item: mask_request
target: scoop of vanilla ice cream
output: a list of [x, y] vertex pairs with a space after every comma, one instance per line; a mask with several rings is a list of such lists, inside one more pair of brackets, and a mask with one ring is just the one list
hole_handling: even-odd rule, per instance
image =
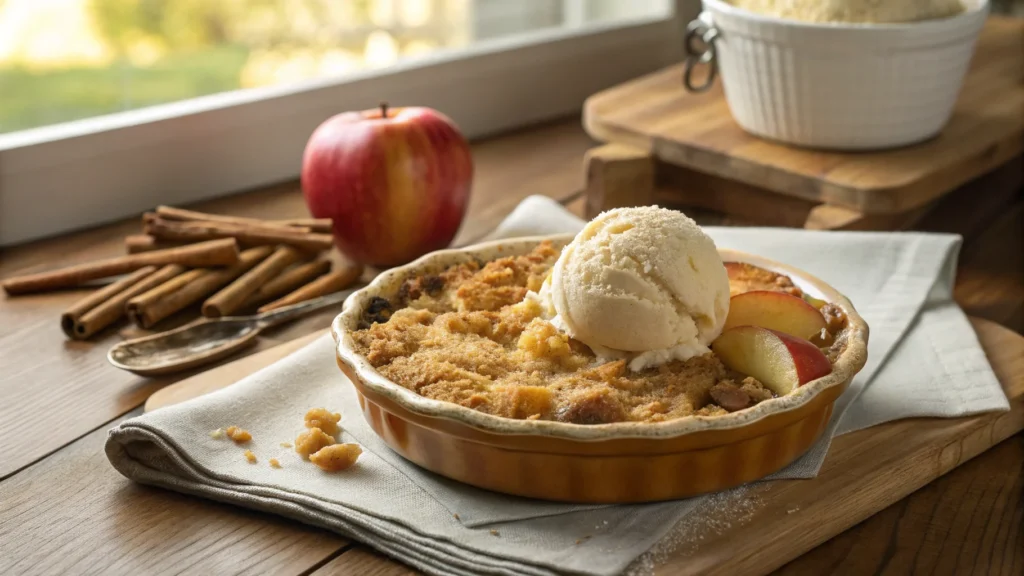
[[674, 359], [684, 359], [707, 351], [707, 345], [720, 334], [728, 312], [730, 291], [727, 273], [713, 241], [689, 218], [680, 212], [654, 207], [616, 209], [603, 213], [589, 223], [562, 252], [551, 273], [550, 284], [544, 286], [542, 296], [549, 301], [556, 315], [552, 322], [572, 337], [588, 345], [601, 357], [631, 357], [630, 367], [635, 370]]
[[732, 4], [738, 7], [762, 14], [790, 19], [814, 22], [885, 23], [910, 22], [948, 17], [963, 11], [965, 7], [960, 0], [727, 0]]

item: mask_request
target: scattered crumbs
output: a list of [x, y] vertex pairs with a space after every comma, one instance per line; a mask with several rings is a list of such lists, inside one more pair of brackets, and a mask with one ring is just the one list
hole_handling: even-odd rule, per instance
[[229, 438], [236, 443], [245, 443], [251, 440], [252, 438], [251, 434], [247, 431], [236, 426], [229, 426], [225, 432]]
[[292, 443], [288, 442], [281, 442], [280, 445], [281, 447], [286, 448], [290, 448], [293, 446]]
[[591, 535], [586, 535], [581, 538], [576, 540], [574, 544], [578, 545], [588, 540], [593, 536]]
[[269, 463], [270, 467], [275, 468], [281, 468], [281, 466], [279, 462], [276, 458], [271, 458], [270, 460], [269, 458]]
[[209, 436], [214, 439], [219, 439], [224, 437], [225, 433], [223, 428], [219, 428], [215, 430], [214, 430], [209, 433]]
[[344, 444], [336, 444], [324, 447], [309, 456], [309, 460], [324, 471], [333, 472], [345, 470], [355, 464], [362, 452], [361, 448], [357, 444], [348, 443]]
[[308, 459], [314, 454], [324, 448], [336, 444], [335, 438], [325, 433], [320, 428], [312, 428], [298, 435], [295, 441], [295, 451]]
[[800, 510], [799, 506], [795, 508], [787, 510], [787, 514], [792, 514]]
[[307, 411], [304, 418], [305, 426], [310, 429], [314, 428], [318, 428], [327, 434], [333, 436], [337, 436], [340, 430], [338, 424], [341, 418], [341, 413], [332, 413], [325, 408], [312, 408]]
[[244, 455], [247, 461], [251, 464], [255, 464], [257, 461], [256, 455], [250, 450], [245, 450]]
[[737, 526], [741, 526], [750, 522], [756, 511], [762, 508], [764, 504], [759, 495], [748, 496], [746, 485], [734, 489], [693, 499], [692, 506], [658, 543], [632, 563], [625, 573], [629, 576], [652, 576], [670, 557], [691, 556], [696, 553], [706, 536], [711, 541]]
[[491, 535], [496, 537], [500, 536], [500, 535], [499, 531], [495, 529], [491, 529], [489, 532]]
[[460, 520], [460, 515], [458, 513], [454, 513], [453, 515], [454, 519], [459, 520]]

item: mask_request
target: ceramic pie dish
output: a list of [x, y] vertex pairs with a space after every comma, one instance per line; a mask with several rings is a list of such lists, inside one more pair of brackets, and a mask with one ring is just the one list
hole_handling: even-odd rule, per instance
[[454, 264], [529, 253], [541, 240], [551, 240], [558, 249], [573, 239], [572, 235], [501, 240], [461, 249], [433, 252], [414, 262], [382, 273], [368, 286], [352, 295], [332, 325], [339, 367], [355, 387], [366, 421], [390, 447], [415, 464], [442, 475], [484, 489], [533, 498], [578, 502], [642, 502], [680, 498], [724, 489], [761, 478], [786, 466], [807, 451], [822, 434], [837, 400], [866, 362], [868, 327], [847, 298], [824, 282], [796, 268], [750, 254], [720, 248], [722, 260], [744, 262], [789, 276], [805, 293], [840, 306], [847, 315], [846, 342], [829, 375], [807, 383], [791, 393], [727, 415], [684, 417], [657, 423], [627, 422], [587, 425], [544, 420], [518, 420], [487, 414], [453, 403], [423, 397], [382, 376], [356, 349], [351, 333], [357, 330], [364, 310], [373, 297], [393, 297], [406, 278], [438, 272]]

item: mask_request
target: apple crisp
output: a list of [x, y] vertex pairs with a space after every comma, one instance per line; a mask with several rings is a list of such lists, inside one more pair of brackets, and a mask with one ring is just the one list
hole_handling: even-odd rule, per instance
[[[383, 376], [427, 398], [456, 403], [481, 412], [516, 419], [545, 419], [580, 424], [597, 424], [627, 421], [656, 422], [692, 415], [713, 416], [747, 408], [774, 396], [772, 392], [755, 379], [728, 370], [713, 352], [633, 373], [623, 360], [601, 362], [586, 345], [558, 331], [543, 315], [541, 305], [526, 293], [539, 290], [560, 252], [549, 242], [542, 242], [528, 254], [454, 265], [436, 274], [426, 274], [406, 280], [391, 298], [374, 297], [365, 308], [359, 329], [352, 334], [356, 348]], [[770, 288], [799, 296], [803, 295], [788, 277], [746, 265], [729, 269], [731, 286], [740, 291]]]

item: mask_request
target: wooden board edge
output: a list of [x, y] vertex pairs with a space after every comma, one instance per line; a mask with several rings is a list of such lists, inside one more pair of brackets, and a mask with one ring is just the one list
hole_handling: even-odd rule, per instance
[[[1024, 430], [1024, 336], [990, 321], [971, 318], [980, 340], [1011, 399], [1011, 411], [954, 419], [907, 419], [890, 422], [848, 434], [835, 439], [830, 458], [841, 455], [845, 444], [855, 452], [841, 466], [827, 460], [818, 476], [810, 480], [790, 480], [753, 485], [744, 497], [762, 503], [744, 523], [735, 522], [726, 529], [703, 539], [705, 547], [675, 552], [657, 568], [656, 573], [698, 575], [724, 575], [762, 574], [778, 568], [905, 497], [1011, 436]], [[911, 445], [923, 435], [938, 441], [936, 429], [944, 433], [940, 443], [887, 459], [875, 444], [867, 444], [873, 436], [884, 436], [883, 442], [902, 442], [901, 446]], [[756, 523], [759, 518], [772, 522], [772, 538], [762, 538], [763, 526]], [[808, 529], [807, 517], [814, 519], [813, 529]], [[869, 501], [870, 507], [859, 506], [858, 501]]]

